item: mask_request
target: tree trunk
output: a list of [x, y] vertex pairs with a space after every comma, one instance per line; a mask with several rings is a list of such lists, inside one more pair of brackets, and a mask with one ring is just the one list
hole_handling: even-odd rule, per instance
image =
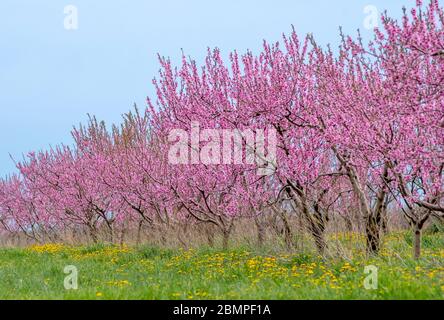
[[123, 246], [125, 238], [125, 233], [126, 229], [125, 226], [125, 222], [122, 226], [121, 232], [120, 234], [120, 238], [119, 242], [120, 246]]
[[[380, 213], [383, 206], [386, 193], [384, 189], [380, 188], [377, 198], [377, 203], [374, 212], [371, 209], [365, 193], [361, 186], [360, 180], [355, 169], [351, 166], [349, 164], [339, 152], [338, 152], [335, 147], [333, 149], [338, 159], [345, 168], [346, 171], [354, 192], [358, 199], [361, 214], [366, 220], [367, 248], [367, 252], [370, 254], [378, 254], [380, 247]], [[386, 163], [384, 168], [383, 177], [384, 179], [387, 175], [388, 171], [388, 164]]]
[[223, 250], [227, 250], [228, 249], [229, 241], [230, 232], [228, 231], [223, 231], [223, 240], [222, 247], [223, 245]]
[[166, 230], [162, 230], [163, 225], [160, 225], [157, 229], [157, 230], [160, 234], [160, 241], [163, 246], [166, 246], [167, 243]]
[[97, 244], [98, 242], [97, 230], [95, 228], [91, 227], [90, 228], [90, 235], [92, 240], [94, 244]]
[[318, 252], [321, 256], [324, 256], [326, 247], [326, 242], [325, 242], [323, 230], [318, 227], [314, 227], [316, 228], [312, 228], [311, 232], [314, 238], [315, 242]]
[[259, 247], [263, 247], [265, 239], [265, 229], [258, 216], [255, 217], [255, 222], [257, 229], [257, 243]]
[[140, 245], [141, 241], [141, 236], [143, 224], [144, 221], [142, 220], [140, 220], [138, 224], [136, 240], [136, 244], [139, 245]]
[[371, 215], [367, 217], [366, 226], [366, 231], [367, 241], [366, 240], [367, 247], [367, 252], [370, 254], [378, 254], [378, 253], [380, 249], [380, 226], [378, 220], [375, 216]]
[[287, 249], [290, 250], [294, 247], [293, 238], [293, 233], [286, 215], [284, 211], [276, 208], [272, 207], [273, 210], [281, 219], [284, 227], [283, 230], [284, 239]]
[[343, 216], [345, 223], [346, 230], [349, 232], [352, 232], [353, 230], [353, 225], [351, 217], [350, 217], [346, 215], [344, 216]]
[[386, 207], [385, 210], [382, 211], [382, 220], [381, 218], [382, 224], [381, 226], [383, 234], [385, 235], [389, 232], [388, 227], [388, 213]]
[[319, 254], [322, 256], [325, 254], [325, 250], [327, 246], [324, 236], [325, 226], [325, 220], [321, 213], [317, 212], [311, 216], [308, 212], [307, 215], [310, 231], [314, 239], [315, 243], [317, 249]]
[[319, 254], [322, 256], [324, 255], [326, 247], [326, 243], [324, 238], [324, 234], [327, 217], [322, 214], [323, 213], [316, 202], [313, 207], [313, 211], [310, 211], [307, 199], [304, 194], [301, 193], [300, 195], [303, 214], [308, 221], [309, 225], [309, 229], [315, 241], [315, 244]]
[[213, 226], [208, 225], [206, 226], [205, 227], [205, 231], [208, 243], [208, 244], [212, 249], [214, 246], [214, 228], [211, 227]]
[[114, 243], [114, 229], [112, 225], [108, 225], [108, 231], [110, 242], [110, 243]]
[[[183, 225], [179, 224], [177, 236], [179, 241], [184, 249], [188, 250], [188, 248], [189, 246], [187, 241], [189, 237], [187, 237], [188, 233], [188, 227], [189, 227], [188, 223], [186, 223]], [[185, 234], [185, 240], [182, 236], [182, 232], [180, 231], [183, 231], [184, 236]]]
[[418, 227], [420, 226], [415, 226], [414, 235], [414, 259], [419, 259], [421, 254], [421, 235], [422, 233], [420, 228]]

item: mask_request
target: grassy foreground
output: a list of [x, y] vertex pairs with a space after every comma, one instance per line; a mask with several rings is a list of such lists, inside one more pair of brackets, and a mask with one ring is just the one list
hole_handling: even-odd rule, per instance
[[[367, 258], [357, 252], [351, 259], [330, 258], [322, 259], [313, 255], [298, 253], [277, 253], [272, 250], [240, 248], [223, 251], [214, 249], [176, 250], [149, 247], [105, 246], [72, 247], [56, 244], [0, 250], [0, 299], [444, 299], [444, 238], [440, 235], [424, 236], [424, 256], [418, 261], [412, 260], [408, 234], [394, 234], [387, 237], [384, 250], [379, 257]], [[378, 289], [364, 289], [364, 278], [368, 276], [363, 270], [368, 264], [378, 267]], [[70, 275], [64, 273], [65, 266], [76, 266], [78, 273], [78, 290], [68, 290], [64, 288], [65, 277]], [[343, 243], [354, 243], [356, 235], [343, 235]]]

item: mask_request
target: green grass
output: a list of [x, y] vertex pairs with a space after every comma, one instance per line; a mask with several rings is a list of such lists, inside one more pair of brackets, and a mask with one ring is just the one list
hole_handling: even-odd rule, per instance
[[[444, 299], [444, 241], [442, 233], [425, 235], [423, 257], [418, 261], [411, 259], [411, 235], [405, 233], [388, 235], [380, 257], [367, 258], [358, 249], [350, 259], [330, 258], [323, 259], [313, 254], [276, 252], [272, 249], [259, 249], [239, 247], [224, 251], [206, 248], [191, 250], [176, 250], [151, 247], [125, 247], [100, 245], [85, 247], [71, 247], [51, 244], [26, 248], [0, 249], [0, 299]], [[372, 264], [378, 268], [378, 288], [374, 290], [364, 289], [364, 267]], [[68, 290], [64, 289], [64, 267], [72, 265], [78, 269], [78, 290]], [[341, 241], [346, 245], [355, 242], [342, 237]]]

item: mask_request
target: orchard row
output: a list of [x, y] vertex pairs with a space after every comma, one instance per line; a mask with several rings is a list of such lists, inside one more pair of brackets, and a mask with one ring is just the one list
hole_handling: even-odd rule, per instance
[[[174, 67], [169, 59], [159, 57], [161, 68], [159, 76], [153, 83], [157, 90], [157, 99], [148, 101], [146, 110], [135, 110], [125, 115], [122, 124], [109, 129], [95, 119], [73, 131], [75, 146], [62, 146], [29, 154], [17, 165], [19, 172], [0, 182], [0, 218], [3, 232], [26, 234], [37, 241], [65, 229], [86, 228], [94, 240], [98, 242], [98, 230], [105, 228], [111, 233], [122, 226], [188, 224], [211, 225], [219, 231], [227, 245], [230, 234], [238, 219], [252, 219], [251, 227], [261, 233], [260, 216], [275, 215], [288, 222], [288, 216], [299, 216], [305, 220], [318, 250], [322, 254], [327, 246], [325, 233], [331, 216], [358, 214], [363, 223], [368, 253], [376, 253], [380, 250], [383, 225], [391, 211], [400, 211], [415, 231], [415, 257], [420, 255], [421, 231], [430, 217], [443, 217], [444, 210], [444, 12], [436, 0], [426, 4], [419, 2], [398, 21], [385, 16], [381, 17], [383, 26], [369, 44], [342, 34], [339, 49], [321, 48], [311, 35], [299, 39], [294, 30], [279, 43], [270, 44], [265, 41], [260, 54], [232, 52], [225, 62], [218, 49], [210, 50], [202, 67], [184, 56], [180, 66]], [[190, 132], [197, 122], [202, 130], [275, 130], [276, 153], [270, 161], [215, 163], [198, 162], [171, 163], [171, 148], [178, 143], [170, 132]], [[211, 140], [207, 138], [197, 140], [197, 146], [204, 149]], [[265, 165], [267, 175], [256, 174]], [[192, 157], [193, 147], [184, 149]], [[248, 157], [245, 149], [240, 158]]]

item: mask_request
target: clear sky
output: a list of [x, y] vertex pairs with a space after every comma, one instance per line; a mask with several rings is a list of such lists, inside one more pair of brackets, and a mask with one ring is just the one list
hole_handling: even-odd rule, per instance
[[[158, 1], [126, 0], [0, 0], [0, 177], [14, 170], [14, 165], [8, 154], [19, 160], [22, 154], [60, 143], [71, 143], [70, 131], [73, 125], [86, 121], [88, 112], [109, 123], [118, 122], [122, 113], [128, 111], [134, 103], [143, 106], [147, 96], [153, 97], [152, 79], [158, 71], [157, 53], [171, 57], [174, 62], [180, 62], [181, 48], [193, 58], [202, 61], [208, 47], [219, 47], [225, 57], [233, 48], [243, 53], [246, 49], [259, 50], [263, 39], [270, 41], [280, 40], [282, 32], [290, 32], [292, 23], [301, 35], [311, 32], [321, 44], [338, 44], [338, 26], [342, 26], [346, 33], [354, 33], [359, 28], [366, 39], [372, 34], [366, 27], [371, 22], [368, 18], [375, 8], [380, 12], [387, 9], [392, 16], [400, 17], [402, 6], [412, 7], [414, 0], [337, 0], [275, 0], [271, 1], [251, 0], [229, 0], [221, 1], [199, 0], [162, 0]], [[73, 5], [77, 10], [77, 29], [68, 29], [74, 26], [73, 11], [64, 11], [67, 5]]]

